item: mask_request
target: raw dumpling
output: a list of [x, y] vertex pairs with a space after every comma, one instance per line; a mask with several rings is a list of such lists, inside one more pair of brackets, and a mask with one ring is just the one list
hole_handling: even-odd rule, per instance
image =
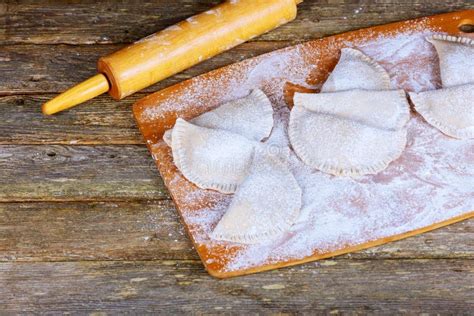
[[299, 215], [302, 203], [302, 191], [285, 162], [277, 155], [266, 149], [261, 144], [262, 148], [256, 150], [248, 175], [235, 194], [229, 208], [210, 236], [214, 239], [251, 244], [260, 243], [277, 237], [289, 229]]
[[464, 37], [459, 37], [447, 35], [435, 35], [428, 39], [435, 47], [439, 56], [441, 77], [443, 87], [450, 87], [470, 83], [474, 83], [474, 40]]
[[289, 138], [295, 152], [303, 162], [312, 167], [327, 173], [354, 177], [367, 174], [375, 174], [386, 168], [390, 162], [398, 158], [405, 148], [407, 131], [403, 127], [409, 119], [409, 105], [402, 90], [382, 91], [355, 90], [331, 93], [309, 94], [304, 95], [296, 94], [294, 100], [295, 105], [290, 114], [289, 131]]
[[387, 72], [380, 65], [358, 50], [350, 48], [343, 48], [341, 51], [341, 56], [338, 63], [322, 87], [321, 92], [331, 92], [355, 89], [376, 90], [387, 90], [391, 89], [390, 78]]
[[172, 151], [174, 161], [177, 167], [187, 179], [199, 187], [205, 189], [212, 189], [224, 193], [231, 193], [235, 192], [237, 188], [247, 175], [253, 156], [255, 146], [260, 143], [248, 139], [240, 135], [223, 130], [219, 130], [202, 127], [189, 123], [182, 119], [178, 118], [172, 132]]
[[294, 105], [299, 104], [311, 112], [331, 115], [340, 118], [359, 122], [366, 125], [382, 129], [397, 130], [403, 127], [406, 123], [409, 117], [409, 108], [404, 90], [367, 91], [367, 90], [354, 89], [340, 92], [312, 94], [298, 93], [294, 95]]
[[438, 129], [445, 134], [449, 136], [461, 139], [474, 138], [474, 83], [432, 91], [428, 91], [417, 93], [409, 93], [410, 97], [414, 104], [416, 111], [422, 115], [426, 121]]
[[[271, 102], [263, 92], [258, 89], [254, 89], [247, 97], [226, 103], [191, 120], [193, 124], [203, 127], [227, 130], [227, 131], [239, 134], [251, 140], [260, 141], [269, 136], [273, 127], [273, 110]], [[163, 137], [164, 141], [170, 146], [171, 142], [172, 129], [166, 131]]]
[[474, 40], [466, 38], [444, 35], [436, 35], [428, 39], [435, 47], [439, 56], [441, 76], [443, 88], [438, 90], [409, 94], [417, 112], [421, 114], [427, 122], [437, 128], [446, 135], [459, 139], [474, 138]]

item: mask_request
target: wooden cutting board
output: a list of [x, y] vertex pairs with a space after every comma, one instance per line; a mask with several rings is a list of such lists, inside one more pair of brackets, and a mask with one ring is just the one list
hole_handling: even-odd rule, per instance
[[[397, 229], [364, 227], [368, 231], [353, 237], [347, 237], [347, 232], [338, 236], [338, 230], [327, 232], [334, 239], [326, 244], [314, 238], [311, 231], [293, 232], [274, 244], [259, 247], [212, 241], [207, 235], [222, 215], [231, 197], [212, 191], [199, 189], [184, 178], [174, 165], [170, 149], [162, 140], [163, 133], [173, 126], [177, 117], [190, 119], [227, 101], [245, 96], [252, 88], [259, 87], [268, 95], [276, 108], [285, 115], [283, 108], [291, 107], [294, 91], [318, 91], [318, 85], [322, 84], [338, 60], [341, 48], [348, 46], [358, 48], [379, 62], [391, 75], [393, 84], [408, 91], [415, 91], [439, 88], [440, 84], [436, 53], [424, 40], [425, 36], [435, 33], [446, 33], [473, 37], [472, 33], [463, 33], [474, 21], [474, 9], [368, 28], [307, 42], [233, 64], [177, 84], [146, 97], [134, 105], [133, 112], [141, 132], [180, 214], [187, 231], [205, 267], [211, 275], [221, 278], [236, 276], [293, 265], [352, 252], [408, 237], [454, 223], [474, 216], [474, 204], [464, 205], [466, 201], [474, 201], [473, 178], [468, 193], [453, 195], [450, 201], [441, 205], [433, 204], [436, 210], [426, 208], [424, 195], [407, 194], [413, 188], [399, 189], [403, 197], [400, 209], [413, 209], [402, 216], [386, 217]], [[390, 183], [398, 179], [413, 177], [413, 181], [420, 181], [420, 185], [436, 196], [460, 190], [453, 184], [452, 190], [445, 183], [440, 191], [439, 184], [421, 178], [412, 167], [416, 160], [424, 159], [415, 155], [409, 156], [412, 147], [416, 147], [417, 137], [438, 138], [440, 145], [455, 141], [445, 137], [426, 124], [420, 117], [413, 113], [413, 121], [409, 128], [409, 133], [414, 140], [409, 139], [406, 154], [389, 166], [388, 171], [365, 180], [379, 187], [383, 181], [390, 192]], [[350, 215], [338, 209], [351, 222], [357, 223], [369, 217], [367, 206], [359, 201], [350, 205]], [[473, 142], [459, 146], [464, 170], [474, 171]], [[301, 247], [303, 238], [309, 239], [307, 249]], [[426, 153], [432, 158], [440, 153]], [[369, 184], [367, 197], [372, 192]], [[425, 129], [433, 133], [426, 136]], [[434, 199], [426, 195], [426, 201]], [[388, 211], [380, 207], [380, 213]], [[372, 196], [375, 204], [377, 196]], [[365, 203], [373, 203], [369, 198]]]

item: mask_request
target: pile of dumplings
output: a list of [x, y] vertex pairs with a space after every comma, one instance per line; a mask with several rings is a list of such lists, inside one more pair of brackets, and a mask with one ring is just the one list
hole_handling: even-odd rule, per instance
[[[272, 146], [266, 142], [272, 131], [274, 123], [272, 103], [261, 90], [255, 89], [247, 97], [226, 103], [189, 121], [178, 118], [174, 127], [166, 132], [163, 139], [171, 148], [175, 165], [187, 179], [202, 189], [211, 189], [227, 194], [234, 194], [230, 206], [211, 234], [212, 239], [250, 244], [259, 243], [276, 238], [288, 230], [298, 218], [302, 205], [302, 191], [288, 165], [290, 149]], [[288, 136], [294, 152], [308, 166], [332, 175], [354, 177], [379, 173], [402, 154], [407, 142], [407, 132], [406, 125], [410, 117], [410, 108], [405, 91], [392, 88], [388, 74], [381, 66], [358, 50], [344, 47], [338, 63], [324, 84], [320, 93], [296, 93], [288, 127]], [[439, 55], [442, 89], [409, 94], [417, 112], [430, 124], [448, 136], [460, 139], [474, 138], [474, 41], [466, 38], [442, 35], [436, 35], [428, 39], [435, 47]]]
[[415, 106], [416, 111], [423, 116], [428, 123], [437, 128], [446, 135], [460, 139], [469, 139], [474, 138], [474, 40], [463, 37], [459, 37], [446, 35], [435, 35], [428, 40], [434, 45], [438, 53], [440, 65], [440, 72], [442, 84], [442, 89], [417, 93], [409, 93], [411, 99]]
[[288, 230], [298, 217], [302, 205], [302, 191], [287, 164], [290, 149], [275, 147], [264, 142], [270, 135], [274, 126], [273, 109], [271, 102], [261, 90], [255, 89], [245, 98], [226, 103], [189, 121], [178, 118], [173, 128], [165, 133], [164, 140], [172, 149], [174, 163], [186, 178], [202, 189], [210, 189], [229, 194], [234, 194], [229, 208], [212, 233], [212, 239], [251, 244], [274, 238]]

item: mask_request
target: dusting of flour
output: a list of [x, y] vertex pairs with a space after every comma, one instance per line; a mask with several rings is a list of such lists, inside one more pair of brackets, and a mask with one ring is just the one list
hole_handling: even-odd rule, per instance
[[[292, 152], [289, 161], [290, 167], [303, 191], [303, 208], [295, 225], [281, 238], [263, 244], [246, 246], [210, 240], [209, 235], [228, 207], [232, 196], [197, 189], [190, 184], [176, 171], [170, 175], [162, 172], [172, 195], [175, 200], [197, 246], [207, 248], [209, 253], [216, 247], [232, 250], [232, 258], [207, 257], [205, 263], [209, 265], [221, 260], [223, 271], [243, 270], [262, 265], [305, 258], [316, 253], [324, 254], [382, 238], [412, 231], [458, 216], [467, 214], [474, 210], [474, 141], [449, 138], [425, 122], [419, 115], [412, 113], [408, 126], [408, 140], [407, 147], [400, 158], [390, 164], [388, 168], [375, 176], [370, 175], [355, 179], [332, 176], [306, 167]], [[312, 47], [304, 44], [295, 48], [278, 51], [239, 64], [231, 68], [232, 74], [225, 76], [216, 76], [195, 80], [185, 92], [168, 99], [158, 107], [149, 107], [142, 114], [142, 120], [157, 120], [168, 111], [180, 111], [183, 104], [204, 109], [208, 108], [208, 91], [213, 88], [220, 103], [245, 96], [254, 87], [260, 88], [271, 98], [275, 111], [275, 126], [268, 142], [277, 146], [288, 146], [287, 130], [289, 111], [284, 99], [285, 82], [289, 82], [309, 88], [314, 87], [306, 78], [318, 70], [318, 60], [313, 58], [309, 65], [305, 57], [309, 54], [314, 56], [323, 55], [325, 51], [310, 51]], [[382, 65], [389, 73], [394, 87], [418, 92], [439, 87], [439, 71], [434, 48], [423, 39], [437, 30], [428, 30], [420, 22], [401, 34], [376, 38], [367, 42], [352, 42], [345, 45], [357, 48]], [[160, 159], [172, 159], [169, 154], [157, 158], [160, 166]], [[163, 142], [158, 142], [155, 148], [166, 148]]]

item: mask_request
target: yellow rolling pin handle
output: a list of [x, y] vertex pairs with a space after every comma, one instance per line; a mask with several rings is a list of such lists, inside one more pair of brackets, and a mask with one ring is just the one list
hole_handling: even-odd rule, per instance
[[107, 91], [115, 99], [119, 100], [140, 90], [238, 45], [254, 37], [267, 32], [294, 19], [297, 13], [297, 5], [303, 0], [229, 0], [205, 12], [197, 15], [139, 41], [119, 51], [98, 59], [98, 70], [103, 75], [98, 75], [76, 86], [43, 105], [43, 114], [52, 114], [79, 104]]
[[155, 83], [165, 79], [188, 68], [247, 41], [252, 38], [274, 29], [294, 19], [297, 13], [297, 5], [295, 0], [228, 0], [205, 12], [194, 16], [147, 37], [119, 51], [100, 58], [98, 62], [98, 70], [106, 75], [110, 82], [111, 86], [109, 93], [113, 98], [119, 100]]
[[73, 87], [51, 100], [42, 105], [42, 112], [47, 115], [51, 115], [75, 106], [102, 94], [108, 91], [110, 87], [107, 78], [102, 74], [98, 74]]

